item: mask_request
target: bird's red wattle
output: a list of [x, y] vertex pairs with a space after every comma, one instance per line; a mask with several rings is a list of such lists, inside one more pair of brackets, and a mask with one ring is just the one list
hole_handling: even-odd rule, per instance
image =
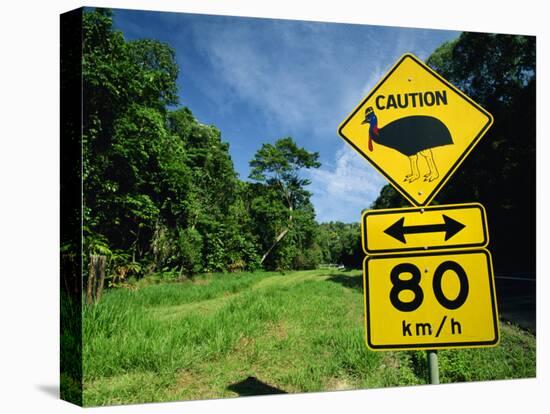
[[377, 137], [378, 136], [379, 130], [377, 126], [373, 126], [372, 131], [371, 133], [369, 130], [369, 134], [368, 147], [369, 151], [373, 151], [372, 136], [373, 135]]

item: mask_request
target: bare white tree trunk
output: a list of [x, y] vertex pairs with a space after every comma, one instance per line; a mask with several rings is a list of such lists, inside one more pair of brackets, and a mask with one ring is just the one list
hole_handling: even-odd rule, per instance
[[275, 241], [262, 257], [260, 264], [264, 264], [263, 263], [268, 256], [269, 254], [272, 250], [288, 232], [289, 230], [288, 228], [284, 230], [276, 237]]
[[[290, 228], [288, 227], [285, 229], [276, 237], [274, 242], [270, 247], [264, 254], [261, 259], [260, 264], [264, 264], [263, 263], [268, 256], [272, 250], [284, 237], [288, 232]], [[291, 205], [289, 208], [290, 212], [288, 223], [290, 224], [293, 218], [292, 213], [293, 209]]]

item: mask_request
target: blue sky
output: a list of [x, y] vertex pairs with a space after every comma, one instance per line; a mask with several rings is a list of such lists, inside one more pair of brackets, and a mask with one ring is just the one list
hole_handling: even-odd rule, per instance
[[201, 123], [215, 125], [221, 130], [222, 140], [229, 143], [232, 160], [241, 178], [247, 180], [250, 161], [261, 144], [291, 135], [300, 146], [320, 153], [321, 168], [303, 173], [312, 181], [310, 188], [318, 222], [334, 221], [359, 222], [361, 210], [368, 207], [376, 198], [386, 180], [337, 135], [337, 127], [403, 53], [410, 52], [424, 60], [443, 42], [457, 37], [460, 33], [453, 31], [266, 19], [114, 9], [114, 27], [122, 31], [126, 39], [151, 38], [166, 42], [175, 50], [180, 72], [178, 81], [180, 105], [188, 106]]

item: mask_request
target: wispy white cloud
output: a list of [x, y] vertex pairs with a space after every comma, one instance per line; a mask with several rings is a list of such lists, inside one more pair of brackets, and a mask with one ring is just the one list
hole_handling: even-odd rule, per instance
[[333, 139], [341, 116], [354, 104], [351, 98], [361, 97], [364, 90], [358, 90], [357, 83], [363, 83], [363, 76], [372, 77], [373, 71], [357, 75], [358, 68], [366, 67], [363, 59], [350, 67], [349, 63], [354, 61], [353, 56], [362, 56], [353, 44], [348, 44], [334, 36], [334, 28], [321, 23], [269, 21], [259, 28], [253, 24], [239, 25], [213, 24], [211, 28], [198, 27], [195, 43], [229, 88], [219, 91], [204, 84], [204, 92], [215, 102], [225, 105], [239, 104], [243, 100], [258, 109], [258, 115], [273, 125], [284, 126], [289, 132], [306, 130], [317, 139]]
[[327, 165], [315, 170], [308, 171], [308, 175], [312, 182], [311, 189], [313, 193], [312, 200], [316, 208], [317, 220], [321, 222], [330, 221], [340, 221], [347, 222], [360, 220], [361, 211], [370, 206], [377, 197], [382, 187], [386, 182], [382, 176], [377, 172], [358, 154], [348, 144], [343, 144], [335, 154], [335, 165]]
[[215, 19], [192, 26], [194, 44], [206, 63], [215, 70], [218, 87], [206, 84], [198, 85], [214, 104], [220, 107], [220, 113], [230, 114], [246, 106], [270, 129], [276, 131], [279, 136], [266, 136], [262, 139], [273, 139], [290, 134], [309, 150], [321, 150], [321, 160], [324, 166], [317, 170], [308, 172], [311, 182], [312, 199], [319, 221], [337, 220], [347, 222], [359, 220], [361, 210], [368, 207], [377, 197], [385, 181], [367, 162], [339, 138], [336, 132], [339, 124], [370, 91], [402, 53], [413, 52], [423, 58], [427, 57], [430, 46], [424, 46], [419, 40], [430, 36], [430, 31], [390, 28], [353, 28], [313, 22], [268, 20], [240, 20], [237, 24]]
[[320, 153], [321, 168], [310, 172], [312, 199], [320, 221], [338, 220], [347, 222], [360, 220], [360, 212], [374, 201], [385, 181], [371, 166], [338, 136], [337, 127], [353, 109], [363, 99], [403, 53], [412, 52], [424, 60], [441, 43], [457, 36], [457, 32], [361, 25], [346, 25], [314, 22], [166, 13], [157, 14], [154, 20], [149, 12], [118, 10], [116, 14], [118, 25], [130, 38], [143, 37], [157, 38], [167, 42], [175, 48], [181, 70], [181, 98], [204, 122], [216, 124], [222, 131], [222, 137], [230, 142], [233, 160], [241, 177], [248, 177], [248, 163], [262, 142], [271, 141], [284, 136], [292, 136], [300, 146]]
[[[231, 105], [231, 95], [236, 95], [250, 105], [257, 106], [259, 116], [276, 117], [275, 121], [284, 120], [289, 123], [300, 122], [304, 116], [300, 106], [304, 100], [304, 90], [303, 83], [299, 81], [300, 72], [294, 68], [282, 68], [275, 64], [276, 56], [269, 53], [264, 44], [262, 32], [254, 33], [250, 25], [221, 25], [208, 31], [202, 28], [196, 41], [199, 48], [228, 88], [223, 90], [217, 90], [205, 84], [203, 89], [206, 93], [212, 96], [215, 101], [220, 101], [227, 105]], [[282, 35], [277, 40], [287, 42]]]

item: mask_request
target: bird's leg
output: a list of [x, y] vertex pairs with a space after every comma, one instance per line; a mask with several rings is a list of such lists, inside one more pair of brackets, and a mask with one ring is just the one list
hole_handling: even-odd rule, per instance
[[418, 153], [421, 154], [423, 156], [427, 163], [428, 167], [428, 173], [423, 176], [424, 177], [424, 181], [429, 181], [429, 179], [432, 173], [432, 168], [430, 163], [428, 160], [428, 156], [427, 151], [430, 151], [428, 150], [423, 150]]
[[406, 176], [405, 177], [404, 181], [406, 181], [410, 183], [416, 180], [420, 177], [418, 166], [418, 156], [416, 153], [415, 155], [409, 156], [410, 165], [411, 169], [411, 173]]
[[420, 151], [420, 153], [426, 160], [428, 165], [429, 171], [424, 177], [425, 177], [424, 181], [429, 181], [429, 182], [433, 181], [439, 177], [439, 175], [435, 162], [433, 158], [433, 154], [431, 149], [425, 149], [427, 150]]

